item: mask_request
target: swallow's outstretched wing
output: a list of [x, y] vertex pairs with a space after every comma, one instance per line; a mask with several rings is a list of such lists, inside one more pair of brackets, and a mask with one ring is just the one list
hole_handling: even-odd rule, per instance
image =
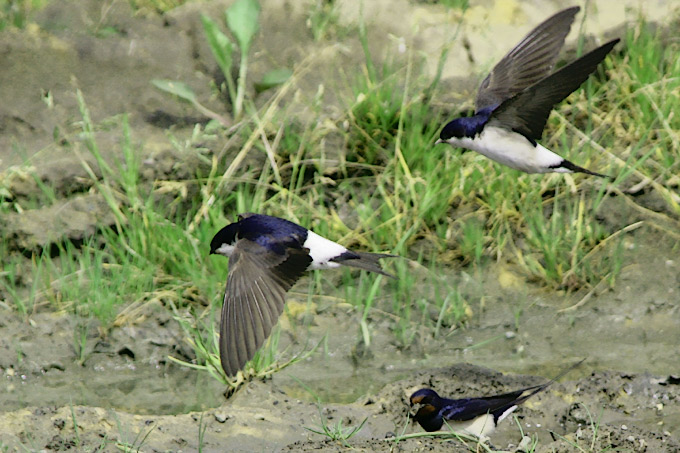
[[307, 249], [286, 247], [284, 254], [280, 254], [253, 241], [243, 239], [238, 241], [229, 262], [229, 270], [222, 311], [219, 346], [222, 367], [228, 376], [233, 376], [252, 358], [268, 337], [282, 312], [285, 302], [285, 294], [302, 275], [312, 261]]
[[483, 81], [479, 88], [475, 104], [477, 112], [485, 108], [494, 107], [548, 76], [554, 65], [572, 25], [574, 17], [580, 8], [576, 6], [561, 11], [546, 20], [531, 31], [527, 36], [499, 61]]
[[540, 139], [547, 120], [555, 104], [559, 103], [583, 83], [618, 42], [620, 39], [615, 39], [588, 53], [523, 91], [502, 103], [498, 108], [493, 111], [488, 124], [520, 133], [529, 139], [535, 141]]

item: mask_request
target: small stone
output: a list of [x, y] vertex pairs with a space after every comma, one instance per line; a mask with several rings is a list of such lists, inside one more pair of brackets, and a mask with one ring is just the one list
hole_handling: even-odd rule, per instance
[[526, 436], [523, 436], [519, 444], [516, 448], [516, 452], [517, 451], [525, 452], [530, 451], [533, 443], [531, 437], [524, 435]]
[[216, 411], [214, 414], [215, 420], [220, 423], [223, 423], [227, 421], [230, 417], [227, 413], [220, 411]]

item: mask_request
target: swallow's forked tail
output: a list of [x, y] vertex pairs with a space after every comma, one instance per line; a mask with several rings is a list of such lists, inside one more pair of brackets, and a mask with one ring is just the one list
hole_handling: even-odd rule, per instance
[[395, 276], [384, 271], [381, 266], [379, 260], [383, 258], [394, 258], [399, 256], [397, 255], [379, 253], [359, 252], [353, 251], [351, 252], [359, 256], [355, 259], [347, 259], [340, 262], [340, 264], [373, 272], [392, 278], [396, 279]]
[[583, 167], [581, 167], [565, 159], [560, 163], [558, 167], [564, 168], [568, 170], [573, 173], [582, 173], [586, 174], [605, 178], [609, 178], [609, 176], [600, 173], [594, 172]]

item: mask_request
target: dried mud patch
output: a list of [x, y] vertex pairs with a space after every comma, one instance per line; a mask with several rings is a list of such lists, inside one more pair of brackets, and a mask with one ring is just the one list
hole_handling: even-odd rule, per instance
[[108, 332], [101, 332], [98, 323], [90, 319], [61, 313], [35, 313], [29, 320], [12, 312], [3, 311], [0, 323], [0, 362], [3, 378], [0, 394], [1, 405], [6, 413], [26, 407], [66, 407], [70, 404], [111, 407], [143, 414], [151, 412], [156, 414], [185, 412], [205, 409], [215, 405], [214, 398], [222, 392], [221, 386], [209, 376], [179, 366], [168, 361], [170, 355], [187, 361], [194, 359], [193, 351], [184, 340], [184, 334], [167, 309], [157, 304], [148, 304], [136, 312], [136, 319]]
[[[420, 428], [407, 423], [407, 395], [416, 387], [433, 384], [444, 394], [459, 397], [502, 392], [546, 381], [543, 377], [508, 375], [468, 364], [461, 364], [443, 369], [420, 373], [412, 377], [389, 385], [375, 395], [347, 405], [326, 404], [320, 405], [292, 397], [278, 387], [276, 380], [250, 383], [220, 407], [200, 412], [177, 415], [136, 415], [118, 410], [75, 405], [59, 407], [30, 407], [0, 414], [0, 438], [5, 446], [23, 445], [47, 450], [114, 451], [121, 445], [142, 447], [142, 451], [197, 451], [200, 445], [204, 451], [345, 451], [349, 448], [358, 451], [469, 451], [468, 447], [453, 439], [422, 437], [396, 441], [394, 435], [421, 432]], [[677, 379], [604, 372], [555, 384], [531, 399], [514, 413], [526, 436], [538, 438], [537, 452], [617, 451], [622, 452], [674, 452], [680, 449], [676, 434], [669, 433], [665, 428], [677, 422], [680, 416], [676, 403], [680, 395]], [[491, 438], [489, 447], [502, 450], [513, 449], [523, 438], [513, 420], [505, 420]], [[359, 426], [365, 418], [366, 423], [356, 435], [345, 441], [327, 439], [310, 430], [320, 430], [322, 421], [332, 427], [341, 422], [343, 427]]]

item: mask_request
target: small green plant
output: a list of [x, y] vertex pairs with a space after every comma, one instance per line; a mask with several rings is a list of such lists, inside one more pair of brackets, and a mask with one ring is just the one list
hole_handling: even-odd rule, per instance
[[6, 27], [10, 26], [18, 28], [24, 28], [28, 22], [28, 18], [31, 12], [40, 8], [46, 4], [48, 0], [0, 0], [0, 31], [4, 30]]
[[331, 425], [329, 424], [327, 419], [323, 414], [321, 406], [319, 406], [320, 425], [320, 429], [305, 427], [305, 429], [314, 433], [328, 437], [331, 441], [341, 441], [345, 446], [350, 447], [346, 440], [349, 440], [361, 430], [367, 421], [368, 417], [364, 418], [360, 424], [353, 426], [343, 426], [343, 421], [341, 417], [335, 424]]
[[314, 41], [320, 41], [329, 36], [332, 32], [333, 27], [337, 26], [339, 18], [339, 14], [337, 10], [336, 0], [316, 0], [311, 4], [306, 23], [307, 27], [311, 30]]
[[[222, 87], [222, 92], [226, 91], [231, 103], [233, 121], [240, 121], [243, 114], [250, 50], [252, 44], [259, 27], [260, 6], [257, 0], [238, 0], [225, 10], [225, 22], [235, 39], [236, 44], [225, 34], [221, 30], [215, 21], [205, 15], [201, 16], [205, 34], [212, 53], [225, 79], [226, 86]], [[155, 79], [151, 82], [158, 88], [191, 103], [201, 112], [210, 118], [215, 120], [228, 127], [231, 123], [220, 115], [203, 106], [198, 100], [192, 89], [184, 82]], [[264, 75], [262, 80], [257, 83], [255, 87], [258, 92], [277, 86], [285, 82], [292, 74], [291, 70], [279, 68]], [[232, 67], [234, 59], [234, 52], [238, 48], [240, 56], [239, 69], [237, 79], [232, 74]]]
[[587, 415], [588, 419], [588, 426], [592, 434], [590, 445], [583, 446], [580, 441], [573, 441], [559, 434], [553, 432], [552, 434], [556, 437], [561, 439], [566, 443], [570, 445], [574, 448], [583, 453], [593, 453], [597, 451], [596, 446], [598, 438], [601, 419], [604, 412], [604, 407], [600, 412], [599, 416], [596, 420], [586, 405], [582, 403], [576, 403], [583, 408]]
[[74, 347], [77, 357], [77, 362], [80, 366], [84, 366], [85, 363], [89, 357], [91, 351], [88, 350], [88, 328], [87, 324], [81, 321], [75, 326], [73, 335]]
[[464, 257], [470, 257], [475, 265], [480, 265], [486, 241], [484, 228], [480, 223], [473, 218], [463, 224], [461, 241], [460, 244], [461, 251]]
[[198, 424], [198, 449], [199, 453], [202, 453], [203, 451], [205, 432], [206, 432], [208, 424], [204, 422], [203, 418], [204, 416], [204, 412], [201, 412]]
[[522, 451], [526, 453], [534, 453], [538, 444], [538, 436], [534, 435], [530, 437], [526, 435], [519, 419], [516, 415], [512, 414], [513, 419], [518, 428], [521, 437], [521, 441], [519, 442], [517, 450]]
[[318, 344], [312, 348], [299, 353], [284, 362], [279, 360], [278, 348], [280, 336], [280, 328], [275, 328], [273, 332], [265, 344], [235, 377], [227, 377], [221, 366], [219, 354], [219, 336], [214, 321], [204, 321], [205, 317], [210, 320], [216, 320], [214, 309], [209, 309], [200, 315], [194, 312], [188, 317], [180, 315], [175, 304], [171, 304], [175, 319], [180, 325], [186, 335], [186, 340], [191, 346], [196, 356], [195, 362], [189, 362], [170, 356], [170, 360], [180, 365], [207, 372], [214, 378], [226, 385], [231, 393], [249, 381], [255, 379], [265, 379], [274, 373], [310, 356], [317, 349]]
[[71, 417], [71, 421], [72, 421], [75, 438], [74, 443], [76, 448], [80, 446], [81, 445], [80, 430], [77, 420], [74, 407], [72, 403], [72, 401], [69, 405]]
[[[130, 429], [130, 427], [123, 424], [115, 411], [111, 411], [110, 413], [115, 420], [118, 432], [117, 440], [115, 442], [115, 446], [120, 450], [127, 453], [137, 453], [141, 451], [141, 449], [149, 436], [156, 428], [156, 424], [152, 423], [146, 430], [141, 430], [135, 433], [135, 430]], [[133, 439], [131, 441], [125, 440], [131, 438]]]

